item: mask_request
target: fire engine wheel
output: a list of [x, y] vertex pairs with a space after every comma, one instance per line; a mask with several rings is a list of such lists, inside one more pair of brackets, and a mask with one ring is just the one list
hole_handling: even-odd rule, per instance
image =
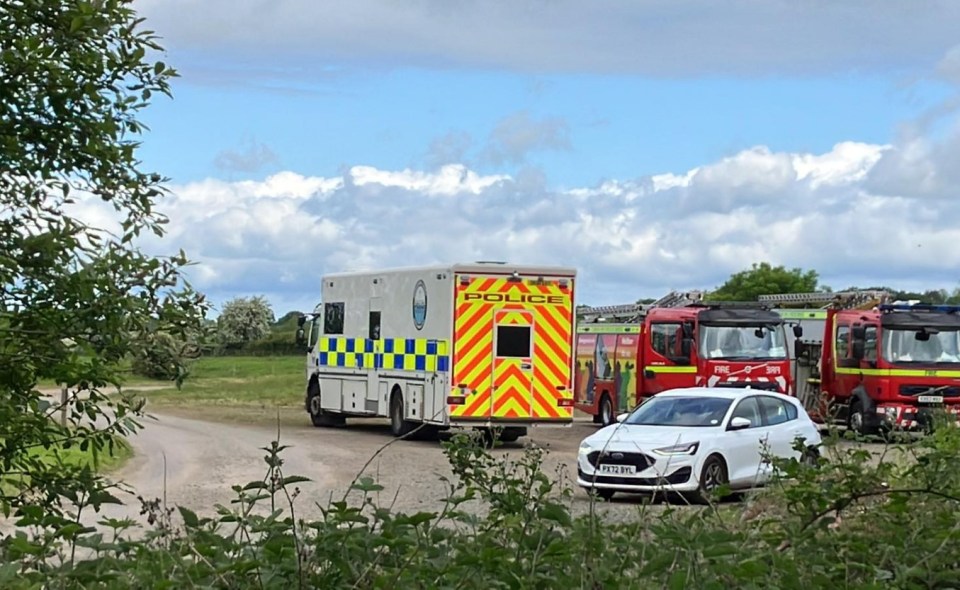
[[607, 394], [603, 394], [600, 402], [599, 421], [601, 426], [605, 427], [614, 423], [614, 419], [612, 402]]
[[699, 486], [696, 496], [696, 500], [701, 503], [709, 503], [714, 497], [717, 490], [723, 486], [729, 483], [727, 468], [725, 461], [718, 455], [715, 454], [708, 457], [705, 461], [701, 469], [699, 480]]
[[390, 425], [391, 433], [396, 437], [401, 437], [410, 433], [412, 429], [412, 425], [404, 419], [404, 412], [403, 397], [399, 390], [395, 389], [391, 397], [390, 412]]
[[868, 435], [872, 434], [872, 430], [866, 423], [864, 407], [860, 399], [855, 396], [851, 402], [848, 414], [847, 425], [849, 429], [861, 435]]

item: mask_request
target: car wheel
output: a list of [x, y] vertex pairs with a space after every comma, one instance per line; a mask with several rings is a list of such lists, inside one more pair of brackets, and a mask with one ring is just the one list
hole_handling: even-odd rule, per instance
[[810, 467], [817, 468], [820, 455], [819, 451], [815, 447], [809, 446], [806, 447], [801, 456], [801, 463]]
[[726, 465], [724, 460], [718, 455], [711, 455], [705, 461], [701, 469], [697, 494], [697, 499], [703, 503], [708, 503], [715, 497], [716, 491], [729, 483], [729, 479]]
[[610, 397], [606, 394], [604, 394], [601, 399], [600, 406], [600, 414], [599, 412], [601, 426], [605, 427], [614, 423], [613, 409]]

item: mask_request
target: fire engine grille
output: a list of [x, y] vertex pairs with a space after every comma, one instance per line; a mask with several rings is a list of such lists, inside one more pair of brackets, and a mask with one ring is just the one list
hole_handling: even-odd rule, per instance
[[[942, 388], [926, 385], [901, 385], [899, 389], [900, 395], [907, 396], [934, 395], [939, 395], [945, 397], [960, 397], [960, 386], [949, 386]], [[931, 391], [932, 388], [936, 391]]]
[[610, 451], [604, 451], [601, 458], [601, 451], [593, 451], [587, 455], [587, 459], [592, 466], [596, 467], [600, 464], [632, 465], [639, 472], [647, 468], [655, 462], [655, 459], [641, 453], [622, 452]]

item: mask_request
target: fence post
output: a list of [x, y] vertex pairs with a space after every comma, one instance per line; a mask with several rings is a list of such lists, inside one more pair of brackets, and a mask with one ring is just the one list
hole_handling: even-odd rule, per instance
[[61, 384], [61, 425], [65, 427], [67, 423], [67, 409], [68, 389], [66, 384]]

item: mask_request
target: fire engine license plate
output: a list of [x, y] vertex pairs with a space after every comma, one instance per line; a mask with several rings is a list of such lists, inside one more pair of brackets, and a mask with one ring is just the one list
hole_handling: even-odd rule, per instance
[[919, 403], [943, 403], [943, 396], [927, 395], [922, 395], [917, 398]]
[[636, 475], [636, 467], [632, 465], [602, 464], [599, 467], [601, 473], [615, 475]]

